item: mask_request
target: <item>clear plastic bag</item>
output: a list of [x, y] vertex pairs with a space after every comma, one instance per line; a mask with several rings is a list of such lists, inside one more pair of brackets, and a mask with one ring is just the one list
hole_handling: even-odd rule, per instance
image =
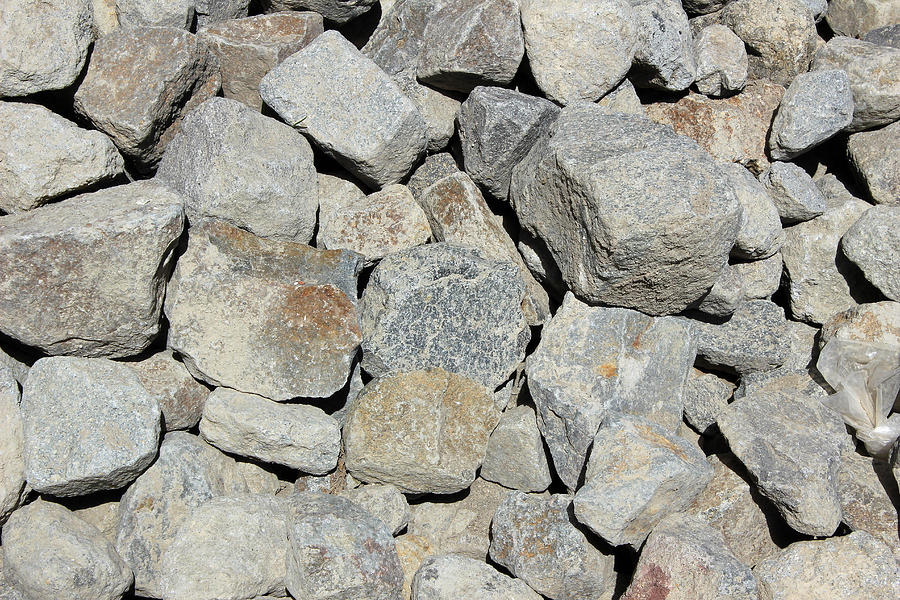
[[900, 392], [900, 347], [855, 341], [832, 339], [823, 347], [817, 362], [817, 368], [824, 378], [836, 392], [822, 402], [839, 413], [845, 422], [856, 430], [856, 438], [863, 442], [870, 455], [886, 458], [890, 452], [892, 444], [900, 435], [900, 414], [889, 415]]

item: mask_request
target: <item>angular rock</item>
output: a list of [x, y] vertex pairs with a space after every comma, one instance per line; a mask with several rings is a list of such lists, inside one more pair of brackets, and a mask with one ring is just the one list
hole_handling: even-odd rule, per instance
[[791, 224], [812, 219], [824, 213], [826, 206], [826, 201], [822, 192], [816, 185], [811, 178], [801, 167], [789, 162], [773, 162], [769, 168], [760, 175], [760, 180], [777, 208], [781, 220], [787, 224]]
[[895, 48], [900, 48], [900, 23], [891, 25], [887, 25], [870, 30], [866, 34], [861, 37], [862, 40], [873, 43], [877, 45], [889, 46]]
[[630, 67], [637, 47], [637, 28], [635, 12], [628, 0], [603, 0], [587, 3], [576, 0], [560, 0], [550, 3], [537, 0], [524, 0], [520, 4], [525, 46], [531, 72], [538, 86], [548, 99], [562, 105], [578, 100], [595, 101], [614, 88], [624, 78]]
[[136, 372], [144, 388], [156, 398], [163, 416], [163, 427], [165, 431], [191, 428], [199, 422], [209, 390], [192, 377], [181, 361], [175, 359], [171, 350], [166, 350], [139, 361], [124, 363]]
[[696, 320], [691, 322], [697, 337], [697, 357], [704, 363], [710, 366], [732, 370], [740, 374], [771, 369], [779, 366], [787, 360], [789, 349], [785, 339], [787, 326], [783, 309], [775, 303], [765, 300], [751, 300], [740, 305], [730, 319], [721, 324]]
[[324, 31], [322, 16], [314, 12], [285, 12], [284, 13], [257, 15], [213, 24], [200, 29], [197, 34], [211, 49], [218, 59], [221, 71], [223, 96], [243, 103], [257, 110], [261, 110], [262, 102], [259, 93], [259, 85], [262, 77], [278, 64], [307, 45]]
[[707, 484], [712, 476], [712, 470], [699, 447], [645, 419], [609, 412], [594, 439], [592, 452], [585, 472], [585, 483], [574, 496], [574, 513], [577, 520], [614, 546], [627, 544], [636, 549], [640, 547], [649, 533], [666, 515], [685, 509]]
[[624, 79], [620, 84], [595, 103], [610, 113], [624, 113], [645, 116], [644, 109], [633, 85], [628, 79]]
[[497, 509], [492, 525], [491, 559], [501, 565], [542, 595], [557, 600], [581, 600], [609, 598], [615, 586], [612, 555], [604, 554], [590, 543], [586, 536], [578, 529], [571, 516], [572, 497], [568, 495], [554, 495], [545, 497], [517, 492], [507, 496]]
[[427, 142], [426, 149], [429, 153], [438, 152], [446, 148], [455, 132], [456, 119], [461, 103], [458, 98], [459, 94], [446, 91], [441, 91], [432, 87], [418, 83], [412, 71], [408, 71], [392, 77], [404, 94], [413, 102], [425, 121]]
[[178, 263], [168, 287], [165, 310], [170, 326], [167, 345], [181, 355], [187, 368], [196, 377], [216, 386], [226, 386], [281, 402], [296, 397], [328, 397], [345, 385], [361, 337], [355, 308], [356, 280], [361, 258], [349, 252], [318, 250], [299, 244], [262, 239], [216, 220], [191, 228], [187, 248]]
[[57, 504], [37, 500], [14, 512], [3, 528], [2, 543], [4, 575], [20, 590], [32, 598], [68, 598], [74, 600], [120, 600], [133, 583], [133, 575], [112, 546], [97, 529], [81, 520], [70, 511]]
[[88, 69], [74, 96], [75, 111], [96, 128], [108, 135], [124, 155], [134, 161], [141, 170], [149, 170], [155, 167], [166, 145], [177, 131], [181, 117], [218, 92], [221, 82], [218, 59], [199, 38], [182, 30], [166, 27], [123, 27], [98, 40], [94, 45]]
[[[347, 175], [342, 173], [332, 175], [319, 173], [318, 178], [319, 218], [319, 228], [322, 229], [333, 213], [340, 211], [345, 207], [365, 198], [365, 191]], [[320, 242], [317, 235], [317, 247]]]
[[709, 291], [696, 306], [696, 310], [704, 314], [717, 318], [729, 318], [741, 305], [745, 299], [745, 293], [743, 289], [743, 282], [737, 270], [726, 264], [716, 281]]
[[[428, 542], [421, 537], [409, 534], [405, 534], [395, 539], [397, 550], [404, 572], [404, 582], [401, 597], [402, 600], [410, 600], [412, 582], [416, 572], [419, 568], [425, 559], [435, 555], [434, 550]], [[1, 596], [0, 600], [8, 600]], [[17, 597], [9, 600], [19, 600]]]
[[418, 202], [421, 200], [422, 192], [434, 183], [443, 178], [460, 172], [460, 168], [452, 154], [448, 152], [442, 152], [437, 154], [427, 156], [425, 160], [411, 175], [408, 184], [409, 189]]
[[392, 535], [396, 535], [406, 528], [411, 516], [410, 507], [405, 497], [397, 487], [392, 485], [370, 484], [351, 489], [345, 490], [337, 494], [350, 500], [384, 523]]
[[132, 28], [148, 26], [171, 27], [186, 30], [190, 29], [196, 17], [196, 8], [197, 0], [115, 0], [116, 10], [119, 23], [123, 28]]
[[13, 377], [19, 384], [23, 384], [27, 376], [28, 371], [30, 368], [28, 363], [32, 361], [27, 357], [28, 362], [24, 362], [25, 357], [15, 351], [11, 354], [7, 353], [7, 350], [0, 346], [0, 369], [5, 368], [9, 369]]
[[28, 210], [64, 196], [124, 174], [124, 161], [108, 137], [98, 132], [83, 130], [71, 122], [36, 104], [0, 102], [0, 127], [5, 132], [0, 142], [0, 210], [10, 213]]
[[18, 385], [11, 371], [6, 367], [0, 366], [0, 527], [24, 499], [25, 489], [23, 424], [19, 406], [20, 395]]
[[883, 473], [888, 470], [886, 465], [875, 462], [870, 458], [853, 453], [848, 453], [843, 456], [838, 476], [838, 484], [842, 513], [842, 520], [851, 530], [868, 532], [888, 546], [896, 558], [900, 563], [900, 539], [898, 539], [898, 515], [881, 479]]
[[489, 565], [471, 558], [455, 555], [443, 555], [426, 559], [417, 572], [411, 587], [411, 600], [453, 600], [461, 598], [478, 598], [482, 600], [540, 600], [541, 596], [536, 593], [523, 582], [505, 575]]
[[783, 267], [783, 260], [780, 252], [765, 259], [749, 262], [736, 262], [731, 265], [738, 273], [743, 283], [745, 295], [748, 300], [757, 299], [770, 299], [779, 288]]
[[273, 12], [290, 10], [307, 9], [317, 12], [327, 19], [336, 23], [344, 23], [360, 16], [369, 11], [378, 0], [260, 0], [261, 7], [267, 12]]
[[699, 92], [707, 96], [720, 97], [741, 91], [746, 86], [748, 67], [748, 56], [743, 41], [724, 25], [714, 24], [702, 29], [693, 41], [693, 49], [696, 60], [696, 85]]
[[897, 140], [900, 135], [900, 121], [878, 130], [857, 133], [850, 136], [847, 143], [847, 151], [851, 165], [855, 171], [858, 179], [867, 190], [872, 200], [878, 204], [900, 205], [900, 156], [897, 151]]
[[196, 13], [196, 29], [200, 29], [215, 23], [247, 17], [250, 0], [194, 0]]
[[726, 408], [733, 394], [735, 387], [731, 382], [712, 373], [705, 373], [696, 369], [692, 369], [691, 374], [686, 383], [683, 396], [684, 400], [684, 420], [700, 433], [704, 433], [709, 427], [715, 423], [720, 412]]
[[71, 510], [76, 516], [97, 529], [111, 544], [115, 544], [116, 534], [116, 528], [118, 523], [120, 502], [115, 500], [93, 504], [91, 498], [86, 498], [88, 504], [73, 503]]
[[679, 92], [689, 87], [694, 81], [697, 69], [688, 19], [679, 0], [638, 0], [633, 2], [638, 41], [631, 72], [631, 80], [640, 87], [648, 87]]
[[837, 313], [825, 322], [821, 330], [819, 345], [821, 348], [832, 339], [858, 341], [900, 346], [900, 303], [887, 301], [872, 303], [862, 304], [843, 312]]
[[552, 482], [547, 456], [544, 450], [542, 437], [536, 423], [534, 409], [528, 406], [517, 406], [504, 412], [490, 437], [480, 473], [481, 477], [513, 489], [529, 492], [541, 492], [547, 489]]
[[900, 23], [900, 6], [890, 0], [830, 0], [826, 18], [827, 22], [836, 35], [854, 37], [860, 37], [875, 28]]
[[381, 2], [382, 18], [361, 50], [389, 75], [410, 74], [415, 80], [415, 72], [424, 44], [424, 34], [427, 23], [441, 4], [435, 0], [397, 0], [389, 3]]
[[182, 198], [164, 187], [148, 182], [137, 182], [80, 196], [21, 214], [0, 217], [0, 330], [26, 344], [37, 347], [50, 354], [71, 354], [119, 357], [135, 355], [147, 347], [158, 334], [160, 313], [173, 252], [184, 227]]
[[499, 414], [489, 390], [469, 379], [437, 369], [425, 371], [415, 371], [388, 376], [370, 382], [356, 398], [348, 411], [344, 428], [345, 463], [349, 473], [361, 481], [393, 484], [405, 492], [454, 493], [467, 487], [475, 480], [476, 472], [484, 459], [489, 435], [498, 422]]
[[733, 257], [752, 260], [763, 259], [773, 255], [779, 250], [782, 242], [782, 228], [778, 209], [764, 186], [744, 167], [736, 163], [731, 163], [723, 166], [734, 188], [735, 194], [742, 208], [743, 217], [734, 246], [729, 254]]
[[900, 269], [896, 260], [900, 252], [900, 206], [881, 205], [867, 209], [846, 232], [841, 239], [841, 249], [844, 255], [861, 269], [865, 277], [887, 297], [892, 300], [900, 300]]

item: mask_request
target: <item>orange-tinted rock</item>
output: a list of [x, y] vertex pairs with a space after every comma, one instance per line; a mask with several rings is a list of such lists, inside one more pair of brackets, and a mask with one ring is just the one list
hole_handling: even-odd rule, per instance
[[142, 384], [157, 400], [164, 417], [163, 422], [165, 431], [188, 429], [197, 424], [200, 419], [209, 390], [191, 376], [182, 363], [174, 358], [171, 351], [166, 350], [140, 361], [125, 363], [136, 372]]

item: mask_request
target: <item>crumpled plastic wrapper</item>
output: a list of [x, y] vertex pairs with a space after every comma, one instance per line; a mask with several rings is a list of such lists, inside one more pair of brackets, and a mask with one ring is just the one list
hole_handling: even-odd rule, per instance
[[890, 414], [900, 391], [900, 347], [881, 344], [832, 339], [823, 348], [818, 359], [817, 368], [827, 382], [836, 392], [822, 401], [825, 405], [838, 412], [846, 423], [855, 429], [856, 438], [864, 443], [867, 450], [872, 456], [887, 458], [891, 451], [891, 447], [900, 435], [900, 414]]

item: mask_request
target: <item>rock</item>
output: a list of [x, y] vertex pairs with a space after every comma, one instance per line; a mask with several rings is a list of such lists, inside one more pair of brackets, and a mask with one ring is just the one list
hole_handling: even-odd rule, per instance
[[221, 82], [218, 59], [199, 38], [182, 30], [166, 27], [123, 27], [98, 40], [94, 45], [88, 69], [74, 96], [75, 111], [92, 125], [109, 136], [124, 155], [135, 163], [142, 171], [154, 168], [166, 145], [177, 132], [181, 117], [218, 92]]
[[[573, 293], [586, 302], [623, 306], [656, 315], [678, 313], [709, 290], [725, 263], [738, 231], [741, 209], [720, 167], [691, 140], [674, 134], [671, 129], [635, 115], [607, 114], [590, 103], [581, 102], [566, 107], [549, 131], [534, 145], [525, 159], [514, 169], [510, 195], [519, 220], [530, 233], [544, 241]], [[666, 189], [666, 194], [647, 191]], [[689, 234], [695, 230], [703, 236]]]
[[22, 361], [27, 359], [30, 364], [30, 358], [25, 357], [15, 350], [11, 355], [2, 347], [0, 347], [0, 371], [4, 368], [9, 369], [13, 377], [20, 385], [24, 383], [29, 369], [29, 364]]
[[710, 480], [712, 471], [699, 447], [646, 419], [609, 412], [597, 432], [584, 477], [585, 483], [574, 496], [574, 514], [579, 521], [614, 546], [627, 544], [637, 550], [651, 531], [666, 515], [685, 509]]
[[544, 450], [542, 437], [536, 423], [534, 409], [528, 406], [518, 406], [509, 409], [501, 415], [499, 422], [490, 437], [480, 473], [481, 477], [513, 489], [529, 492], [541, 492], [547, 489], [552, 482], [547, 457]]
[[548, 101], [512, 90], [496, 87], [476, 87], [461, 106], [459, 116], [459, 136], [466, 173], [495, 200], [507, 201], [512, 170], [519, 161], [524, 158], [534, 143], [548, 128], [560, 111], [557, 106]]
[[[85, 0], [23, 0], [14, 5], [6, 3], [0, 10], [0, 39], [4, 39], [4, 47], [0, 59], [0, 98], [23, 96], [40, 92], [64, 89], [73, 84], [81, 73], [90, 47], [95, 38], [92, 5]], [[47, 36], [52, 31], [53, 43], [47, 44]]]
[[832, 0], [829, 4], [826, 20], [833, 32], [838, 35], [853, 37], [861, 37], [868, 32], [879, 27], [900, 23], [900, 7], [889, 0]]
[[123, 28], [133, 28], [149, 26], [171, 27], [186, 30], [190, 29], [196, 17], [196, 8], [197, 0], [169, 0], [161, 2], [157, 0], [115, 0], [118, 21]]
[[900, 207], [882, 205], [867, 209], [846, 232], [841, 239], [841, 249], [844, 255], [861, 269], [865, 277], [887, 297], [892, 300], [900, 300], [900, 270], [895, 260], [900, 252]]
[[75, 500], [72, 504], [71, 510], [77, 517], [96, 528], [106, 540], [115, 545], [116, 535], [116, 529], [118, 524], [120, 503], [118, 499], [104, 502], [94, 503], [92, 497], [86, 497], [87, 505], [83, 504]]
[[513, 262], [518, 268], [526, 287], [527, 294], [523, 304], [523, 311], [530, 325], [542, 324], [550, 316], [549, 299], [547, 293], [534, 278], [505, 229], [501, 217], [492, 212], [475, 183], [466, 173], [460, 172], [437, 181], [422, 192], [419, 202], [424, 209], [436, 240], [474, 248], [482, 252], [488, 259]]
[[493, 520], [490, 557], [540, 594], [557, 600], [597, 599], [610, 597], [615, 585], [612, 555], [604, 554], [590, 543], [585, 535], [578, 529], [571, 516], [572, 497], [568, 495], [554, 495], [545, 497], [517, 492], [507, 496], [498, 508]]
[[624, 79], [620, 84], [596, 102], [597, 106], [604, 108], [608, 113], [624, 113], [645, 116], [644, 109], [632, 83], [628, 79]]
[[345, 207], [365, 198], [366, 194], [348, 175], [341, 173], [332, 175], [320, 173], [318, 177], [318, 188], [320, 229], [324, 226], [324, 222], [331, 218], [331, 214], [341, 210]]
[[[324, 152], [369, 186], [377, 188], [403, 179], [423, 154], [427, 140], [424, 120], [414, 105], [379, 67], [334, 30], [319, 36], [308, 45], [271, 70], [261, 81], [260, 94], [264, 101], [289, 124], [298, 128]], [[336, 94], [344, 99], [338, 107], [333, 100]]]
[[900, 23], [891, 25], [887, 25], [870, 30], [860, 38], [863, 40], [878, 45], [889, 46], [895, 48], [900, 48]]
[[266, 73], [289, 56], [303, 48], [324, 31], [322, 16], [314, 12], [285, 12], [281, 13], [257, 15], [208, 25], [198, 31], [198, 37], [206, 43], [218, 59], [221, 69], [223, 97], [242, 102], [257, 110], [261, 110], [262, 102], [259, 93], [259, 83]]
[[522, 309], [525, 287], [518, 269], [512, 262], [491, 260], [478, 250], [438, 242], [389, 255], [374, 270], [360, 302], [360, 322], [363, 333], [363, 369], [376, 378], [391, 373], [435, 367], [467, 377], [493, 390], [509, 377], [524, 357], [530, 334]]
[[427, 142], [426, 149], [429, 153], [438, 152], [446, 148], [455, 132], [456, 119], [461, 103], [456, 94], [446, 93], [429, 86], [419, 84], [411, 71], [393, 77], [395, 81], [406, 96], [413, 102], [425, 121]]
[[448, 152], [443, 152], [432, 155], [426, 157], [424, 162], [416, 169], [410, 177], [408, 184], [410, 190], [416, 200], [420, 201], [423, 191], [434, 183], [443, 178], [460, 172], [460, 169], [456, 162], [455, 158]]
[[400, 597], [403, 581], [403, 572], [393, 539], [385, 524], [346, 498], [325, 494], [305, 493], [292, 496], [288, 523], [287, 590], [292, 596], [320, 600], [335, 598], [355, 598], [361, 600], [393, 600]]
[[165, 600], [216, 600], [224, 598], [253, 598], [266, 595], [285, 596], [285, 563], [287, 551], [287, 528], [288, 500], [265, 495], [247, 495], [213, 498], [194, 508], [181, 525], [165, 553], [162, 563], [162, 593]]
[[873, 303], [861, 304], [845, 311], [835, 314], [824, 323], [819, 338], [820, 349], [833, 338], [844, 340], [858, 341], [900, 346], [900, 303], [887, 301]]
[[637, 47], [637, 27], [635, 11], [627, 0], [602, 0], [588, 4], [575, 0], [560, 0], [550, 3], [534, 0], [524, 0], [520, 5], [525, 46], [531, 72], [538, 86], [547, 98], [562, 105], [578, 100], [595, 101], [617, 86], [629, 70]]
[[768, 258], [751, 262], [736, 262], [731, 265], [738, 273], [743, 283], [745, 296], [748, 300], [757, 299], [769, 300], [779, 287], [783, 268], [783, 260], [780, 252]]
[[836, 36], [818, 50], [810, 67], [812, 71], [836, 69], [843, 69], [849, 77], [854, 103], [853, 121], [846, 130], [853, 132], [889, 124], [900, 118], [900, 49], [884, 46], [840, 36]]
[[773, 162], [769, 168], [760, 176], [760, 180], [773, 201], [783, 222], [787, 224], [791, 224], [812, 219], [824, 213], [826, 208], [826, 202], [825, 197], [809, 175], [801, 167], [789, 162]]
[[735, 162], [722, 166], [734, 188], [735, 194], [741, 206], [743, 215], [740, 228], [730, 255], [734, 257], [751, 260], [764, 259], [775, 254], [780, 248], [782, 241], [782, 227], [778, 209], [764, 186], [744, 167]]
[[344, 428], [344, 446], [346, 467], [353, 476], [361, 481], [393, 484], [405, 492], [452, 493], [465, 489], [472, 483], [484, 458], [489, 436], [499, 420], [499, 413], [488, 390], [472, 380], [437, 369], [416, 371], [387, 376], [371, 381], [356, 398], [348, 411]]
[[610, 411], [620, 411], [647, 418], [673, 433], [682, 419], [683, 390], [696, 355], [694, 334], [688, 323], [674, 318], [654, 318], [635, 311], [616, 308], [589, 307], [567, 293], [560, 309], [543, 331], [540, 343], [528, 360], [526, 368], [529, 389], [538, 411], [538, 425], [550, 451], [557, 474], [571, 491], [576, 487], [597, 429]]
[[896, 122], [879, 130], [856, 133], [850, 136], [847, 143], [847, 151], [850, 161], [859, 181], [868, 191], [869, 195], [876, 204], [885, 204], [900, 205], [900, 159], [897, 152], [897, 138], [900, 134], [900, 123]]
[[33, 598], [70, 598], [74, 600], [119, 600], [129, 590], [133, 581], [132, 573], [116, 552], [111, 543], [104, 538], [97, 529], [78, 518], [72, 512], [57, 504], [37, 500], [14, 512], [3, 528], [2, 544], [4, 573], [18, 589]]
[[783, 309], [775, 303], [765, 300], [751, 300], [740, 305], [728, 321], [721, 323], [698, 321], [690, 322], [697, 335], [697, 351], [698, 359], [710, 366], [721, 368], [741, 374], [772, 369], [784, 363], [788, 357], [788, 347], [785, 340], [787, 326]]
[[272, 12], [302, 9], [307, 9], [317, 12], [330, 21], [337, 23], [344, 23], [360, 16], [369, 11], [378, 0], [260, 0], [260, 5], [267, 12]]
[[3, 554], [0, 550], [0, 600], [28, 600], [24, 593], [10, 581], [8, 577], [4, 575], [3, 562]]
[[748, 56], [743, 41], [724, 25], [714, 24], [702, 29], [693, 41], [693, 51], [696, 58], [696, 85], [699, 92], [707, 96], [716, 97], [726, 96], [740, 91], [746, 86], [748, 67]]
[[80, 196], [21, 214], [0, 217], [0, 331], [50, 354], [71, 354], [118, 357], [136, 355], [148, 346], [159, 332], [159, 321], [166, 281], [171, 268], [172, 254], [183, 229], [184, 219], [181, 197], [161, 186], [146, 182], [137, 182]]
[[25, 474], [23, 424], [19, 406], [20, 395], [18, 385], [10, 369], [0, 365], [0, 528], [9, 516], [20, 505], [25, 495]]
[[766, 141], [773, 115], [781, 100], [784, 91], [783, 87], [764, 81], [751, 81], [740, 94], [728, 98], [714, 99], [691, 93], [673, 103], [662, 102], [649, 104], [645, 107], [648, 118], [659, 123], [672, 126], [676, 133], [690, 137], [714, 157], [725, 162], [738, 162], [758, 175], [770, 165], [765, 150]]
[[195, 0], [196, 20], [196, 29], [200, 29], [215, 23], [247, 17], [250, 0]]
[[389, 75], [411, 74], [411, 79], [415, 79], [415, 72], [424, 44], [424, 34], [427, 23], [441, 4], [435, 0], [395, 0], [388, 9], [385, 2], [381, 2], [382, 18], [361, 50], [365, 55], [371, 59]]
[[787, 86], [795, 76], [806, 71], [816, 49], [816, 30], [813, 15], [808, 6], [801, 0], [736, 0], [724, 6], [721, 18], [722, 24], [730, 28], [747, 46], [749, 63], [748, 74], [751, 79], [766, 79], [780, 85]]
[[520, 580], [514, 579], [498, 571], [489, 565], [471, 558], [455, 555], [444, 555], [429, 558], [424, 561], [416, 574], [411, 587], [411, 600], [454, 600], [460, 598], [478, 598], [482, 600], [540, 600], [540, 596]]
[[156, 398], [163, 416], [163, 427], [165, 431], [193, 428], [199, 422], [209, 390], [191, 377], [183, 363], [175, 358], [170, 350], [164, 350], [139, 361], [124, 363], [136, 372], [144, 388]]
[[841, 454], [852, 449], [852, 442], [839, 415], [799, 390], [787, 390], [773, 386], [732, 402], [719, 416], [717, 422], [732, 451], [747, 468], [761, 494], [773, 502], [787, 524], [800, 533], [824, 536], [832, 535], [840, 522], [841, 512], [837, 488], [837, 476]]
[[887, 470], [886, 465], [875, 462], [870, 458], [853, 453], [848, 453], [843, 456], [838, 476], [838, 488], [842, 512], [842, 521], [854, 531], [864, 531], [871, 534], [890, 548], [896, 560], [900, 563], [900, 539], [898, 539], [898, 515], [881, 479], [883, 473]]
[[639, 0], [633, 3], [638, 42], [631, 71], [631, 80], [640, 87], [648, 87], [673, 91], [680, 91], [688, 88], [694, 81], [697, 69], [688, 19], [679, 0]]
[[406, 528], [411, 516], [410, 507], [405, 497], [395, 485], [371, 484], [339, 492], [340, 496], [346, 498], [383, 522], [392, 535], [396, 535]]
[[773, 121], [769, 142], [771, 157], [777, 160], [790, 160], [829, 139], [850, 125], [854, 112], [853, 95], [850, 88], [850, 81], [845, 70], [831, 69], [798, 74], [789, 85]]
[[775, 555], [756, 565], [753, 570], [759, 584], [760, 597], [775, 600], [812, 600], [818, 598], [832, 598], [836, 600], [849, 600], [859, 598], [890, 598], [900, 596], [900, 570], [891, 555], [889, 548], [866, 532], [854, 532], [845, 536], [828, 539], [796, 542]]
[[321, 246], [330, 249], [342, 249], [351, 250], [362, 255], [367, 266], [374, 264], [386, 255], [425, 244], [431, 238], [432, 232], [426, 215], [406, 186], [392, 183], [379, 191], [359, 199], [349, 201], [338, 210], [332, 211], [324, 222], [320, 219], [319, 241]]
[[709, 291], [696, 306], [696, 310], [706, 315], [718, 318], [729, 318], [738, 309], [745, 299], [745, 293], [743, 289], [743, 283], [737, 270], [726, 264], [717, 280]]
[[[395, 538], [395, 541], [398, 553], [404, 573], [404, 582], [401, 596], [402, 600], [410, 600], [412, 581], [421, 564], [425, 559], [434, 555], [434, 550], [427, 541], [420, 537], [410, 534], [406, 534]], [[1, 596], [1, 600], [7, 600]]]
[[703, 433], [716, 422], [719, 413], [727, 407], [729, 401], [732, 397], [735, 387], [731, 382], [712, 373], [705, 373], [696, 369], [692, 369], [691, 374], [686, 383], [683, 394], [684, 402], [684, 420], [699, 433]]
[[727, 546], [722, 534], [697, 517], [683, 514], [671, 514], [655, 526], [643, 547], [632, 580], [622, 600], [645, 600], [658, 597], [679, 598], [704, 598], [758, 600], [757, 583], [749, 567], [740, 561]]
[[361, 337], [354, 304], [360, 257], [349, 252], [317, 250], [304, 245], [263, 239], [216, 220], [192, 227], [185, 253], [181, 256], [168, 287], [165, 310], [170, 326], [167, 345], [181, 355], [187, 368], [196, 377], [216, 386], [226, 386], [281, 402], [296, 397], [328, 397], [345, 385]]

